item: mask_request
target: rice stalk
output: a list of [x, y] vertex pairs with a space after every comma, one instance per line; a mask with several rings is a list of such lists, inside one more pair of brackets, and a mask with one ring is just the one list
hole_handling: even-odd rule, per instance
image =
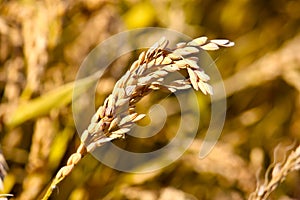
[[[111, 94], [105, 100], [103, 105], [99, 107], [95, 114], [92, 116], [91, 121], [87, 129], [82, 133], [81, 138], [82, 142], [75, 153], [70, 156], [67, 162], [67, 165], [61, 168], [52, 182], [46, 193], [42, 199], [45, 200], [49, 198], [54, 188], [72, 171], [74, 167], [86, 153], [92, 152], [95, 148], [99, 147], [105, 143], [116, 139], [125, 138], [125, 134], [130, 131], [134, 123], [142, 119], [146, 115], [136, 113], [135, 110], [136, 103], [140, 101], [143, 97], [153, 91], [161, 89], [166, 89], [171, 92], [188, 89], [192, 86], [196, 90], [200, 90], [205, 94], [213, 94], [212, 88], [208, 82], [210, 78], [198, 64], [198, 57], [194, 56], [202, 50], [216, 50], [220, 47], [230, 47], [235, 44], [227, 40], [208, 40], [207, 37], [201, 37], [188, 42], [178, 43], [175, 49], [171, 49], [167, 48], [168, 40], [162, 38], [146, 51], [142, 52], [137, 60], [133, 63], [128, 71], [117, 81]], [[166, 76], [180, 70], [186, 70], [189, 78], [176, 80], [167, 84], [163, 83]]]
[[[287, 175], [294, 171], [296, 171], [300, 169], [300, 146], [298, 146], [294, 151], [293, 150], [284, 162], [282, 162], [276, 163], [273, 168], [269, 168], [265, 176], [265, 180], [263, 184], [258, 184], [256, 190], [252, 193], [250, 195], [248, 199], [251, 200], [267, 200], [270, 195], [279, 185], [281, 183], [286, 179]], [[271, 178], [270, 179], [267, 177], [271, 176]]]
[[47, 178], [49, 175], [46, 170], [48, 170], [49, 164], [48, 165], [49, 160], [48, 160], [50, 153], [51, 147], [55, 134], [54, 121], [48, 117], [38, 118], [36, 122], [32, 139], [32, 143], [27, 163], [27, 170], [28, 174], [25, 178], [22, 184], [23, 188], [19, 198], [23, 200], [27, 200], [34, 199], [39, 195], [39, 190], [40, 192], [45, 185], [40, 181], [34, 181], [41, 177]]

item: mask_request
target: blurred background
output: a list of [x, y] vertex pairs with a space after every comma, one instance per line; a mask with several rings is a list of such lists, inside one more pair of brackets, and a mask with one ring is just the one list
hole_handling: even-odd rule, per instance
[[[202, 160], [198, 159], [198, 152], [208, 126], [210, 117], [210, 105], [209, 98], [199, 93], [198, 97], [201, 110], [201, 122], [198, 135], [188, 151], [178, 160], [167, 167], [148, 174], [132, 174], [119, 172], [103, 165], [90, 155], [86, 156], [75, 169], [54, 191], [52, 199], [71, 200], [109, 199], [160, 200], [177, 199], [247, 199], [250, 193], [255, 190], [257, 180], [265, 181], [264, 173], [272, 163], [282, 161], [288, 152], [299, 143], [300, 133], [300, 0], [223, 0], [219, 1], [205, 0], [150, 0], [146, 1], [130, 0], [124, 1], [70, 0], [54, 0], [36, 1], [28, 0], [12, 1], [0, 0], [0, 85], [1, 103], [0, 108], [1, 178], [5, 175], [4, 181], [0, 185], [3, 193], [13, 194], [15, 199], [25, 200], [38, 199], [59, 168], [65, 164], [67, 159], [76, 149], [80, 142], [73, 120], [71, 107], [73, 82], [80, 65], [85, 57], [97, 44], [115, 34], [127, 30], [143, 27], [161, 27], [173, 29], [194, 38], [205, 35], [211, 38], [226, 38], [235, 42], [235, 47], [211, 53], [223, 78], [227, 94], [227, 113], [225, 125], [219, 142], [209, 156]], [[133, 139], [124, 140], [118, 145], [128, 146], [138, 152], [158, 148], [172, 139], [180, 114], [176, 108], [168, 120], [173, 120], [154, 139], [137, 141]], [[133, 53], [120, 58], [106, 73], [102, 80], [103, 84], [97, 88], [97, 106], [101, 105], [118, 79], [137, 56]], [[300, 199], [300, 179], [299, 172], [292, 172], [287, 178], [271, 195], [271, 199]], [[158, 95], [153, 94], [144, 101], [145, 108], [157, 101]], [[167, 103], [172, 104], [172, 98]]]

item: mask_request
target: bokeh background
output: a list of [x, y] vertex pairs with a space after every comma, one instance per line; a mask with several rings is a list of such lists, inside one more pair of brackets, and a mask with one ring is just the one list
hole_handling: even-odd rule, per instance
[[[127, 30], [142, 27], [162, 27], [176, 30], [194, 38], [205, 35], [211, 38], [226, 38], [235, 42], [235, 47], [211, 53], [222, 75], [227, 93], [227, 115], [224, 129], [218, 143], [209, 156], [202, 160], [198, 160], [198, 152], [210, 119], [210, 99], [199, 93], [198, 96], [201, 109], [201, 122], [198, 135], [190, 149], [177, 161], [165, 168], [146, 174], [135, 174], [123, 173], [105, 166], [89, 155], [84, 158], [71, 174], [54, 191], [52, 199], [70, 200], [109, 199], [151, 200], [186, 199], [247, 199], [250, 193], [254, 191], [258, 180], [265, 181], [264, 173], [275, 162], [280, 162], [300, 141], [300, 1], [294, 0], [188, 0], [176, 1], [168, 0], [128, 1], [66, 0], [56, 0], [34, 1], [30, 0], [10, 1], [0, 0], [0, 91], [1, 97], [0, 114], [1, 170], [6, 176], [3, 182], [2, 193], [14, 194], [14, 199], [26, 200], [39, 198], [59, 168], [65, 164], [68, 156], [75, 151], [80, 142], [73, 120], [71, 107], [73, 82], [82, 61], [97, 44], [114, 34]], [[149, 140], [137, 140], [131, 139], [120, 141], [119, 145], [137, 152], [141, 152], [162, 146], [173, 137], [171, 133], [176, 131], [180, 113], [174, 108], [168, 124], [159, 135]], [[110, 93], [117, 80], [137, 56], [136, 52], [121, 58], [108, 70], [102, 80], [101, 86], [97, 87], [97, 106], [101, 104], [106, 96]], [[287, 178], [271, 195], [271, 199], [300, 199], [300, 179], [299, 172], [291, 172]], [[142, 103], [145, 109], [154, 103], [160, 96], [153, 94]], [[173, 105], [172, 96], [166, 104]]]

